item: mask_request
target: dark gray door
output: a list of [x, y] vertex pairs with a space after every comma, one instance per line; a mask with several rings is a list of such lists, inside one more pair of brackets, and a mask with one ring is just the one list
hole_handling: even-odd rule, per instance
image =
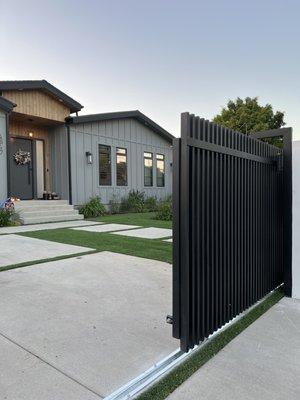
[[33, 143], [31, 140], [20, 138], [11, 138], [10, 147], [10, 186], [11, 196], [19, 198], [25, 200], [32, 199], [34, 194], [33, 183]]

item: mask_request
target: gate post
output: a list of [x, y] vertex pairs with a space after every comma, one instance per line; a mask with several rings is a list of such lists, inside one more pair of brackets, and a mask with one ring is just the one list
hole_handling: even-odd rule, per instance
[[283, 253], [284, 261], [283, 259], [284, 273], [284, 292], [286, 296], [291, 297], [292, 295], [292, 208], [293, 204], [292, 171], [292, 128], [280, 128], [271, 130], [251, 133], [251, 136], [258, 139], [265, 139], [277, 137], [283, 137], [283, 211]]
[[283, 175], [284, 183], [283, 181], [284, 191], [284, 205], [283, 203], [284, 211], [284, 262], [284, 289], [285, 295], [291, 297], [292, 295], [292, 210], [293, 204], [292, 171], [292, 128], [284, 128], [283, 143], [284, 144], [283, 151]]

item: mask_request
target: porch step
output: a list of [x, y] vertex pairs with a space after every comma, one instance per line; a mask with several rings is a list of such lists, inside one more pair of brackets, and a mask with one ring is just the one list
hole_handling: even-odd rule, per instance
[[23, 200], [15, 202], [15, 208], [22, 208], [40, 207], [50, 207], [65, 206], [69, 206], [69, 204], [68, 200]]
[[34, 211], [28, 211], [19, 213], [19, 214], [21, 218], [24, 216], [27, 218], [25, 219], [38, 217], [38, 218], [42, 217], [46, 218], [47, 217], [52, 218], [50, 217], [61, 216], [67, 216], [78, 215], [78, 211], [73, 209], [72, 207], [68, 208], [65, 208], [61, 210], [60, 209], [56, 209], [46, 210], [47, 209], [40, 210], [38, 209]]
[[74, 208], [72, 206], [64, 204], [60, 205], [41, 205], [31, 206], [25, 205], [27, 206], [17, 205], [15, 203], [15, 211], [19, 213], [23, 213], [23, 212], [27, 213], [36, 212], [53, 211], [54, 212], [59, 211], [63, 212]]
[[56, 216], [49, 218], [42, 217], [24, 218], [26, 219], [21, 218], [21, 221], [22, 225], [40, 224], [44, 223], [55, 222], [61, 222], [70, 221], [81, 220], [84, 218], [82, 214], [78, 214], [76, 215], [69, 216], [64, 215]]
[[69, 205], [67, 200], [30, 200], [26, 201], [20, 201], [15, 203], [15, 210], [18, 214], [21, 222], [23, 225], [44, 223], [51, 222], [56, 222], [78, 220], [82, 220], [84, 217], [71, 205]]

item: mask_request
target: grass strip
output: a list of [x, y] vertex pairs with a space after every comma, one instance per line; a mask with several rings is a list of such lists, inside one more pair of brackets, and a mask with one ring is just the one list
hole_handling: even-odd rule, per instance
[[0, 267], [0, 272], [29, 266], [46, 263], [52, 261], [62, 260], [65, 259], [79, 257], [85, 255], [96, 253], [98, 252], [97, 250], [93, 250], [91, 251], [71, 254], [63, 256], [59, 256], [51, 258], [43, 259], [15, 264], [10, 265], [2, 267]]
[[143, 393], [138, 398], [138, 400], [160, 400], [164, 399], [169, 395], [193, 374], [209, 360], [213, 357], [238, 335], [281, 299], [283, 296], [283, 292], [279, 289], [278, 289], [250, 311], [243, 317], [209, 341], [193, 355], [180, 365], [173, 370], [154, 385], [150, 387], [150, 389]]
[[90, 232], [82, 230], [63, 228], [64, 229], [49, 230], [29, 232], [20, 234], [19, 235], [73, 245], [85, 246], [100, 251], [107, 251], [130, 255], [150, 259], [172, 263], [172, 247], [169, 242], [165, 242], [160, 239], [145, 239], [126, 236], [115, 235], [111, 233]]
[[172, 221], [168, 221], [158, 220], [155, 217], [155, 212], [148, 212], [144, 213], [128, 213], [120, 214], [106, 215], [99, 217], [95, 218], [91, 218], [88, 220], [107, 223], [116, 223], [133, 225], [137, 225], [143, 227], [152, 227], [172, 229]]

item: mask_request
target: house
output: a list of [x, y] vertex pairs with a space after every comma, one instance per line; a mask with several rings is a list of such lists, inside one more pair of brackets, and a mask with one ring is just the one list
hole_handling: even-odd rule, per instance
[[73, 205], [79, 205], [96, 195], [100, 196], [105, 205], [113, 198], [120, 199], [132, 189], [144, 191], [147, 196], [165, 197], [171, 193], [172, 147], [173, 136], [145, 115], [138, 111], [115, 112], [90, 115], [78, 115], [84, 106], [44, 80], [37, 81], [0, 81], [0, 199], [10, 196], [17, 197], [23, 200], [41, 199], [45, 192], [55, 192], [59, 197]]

